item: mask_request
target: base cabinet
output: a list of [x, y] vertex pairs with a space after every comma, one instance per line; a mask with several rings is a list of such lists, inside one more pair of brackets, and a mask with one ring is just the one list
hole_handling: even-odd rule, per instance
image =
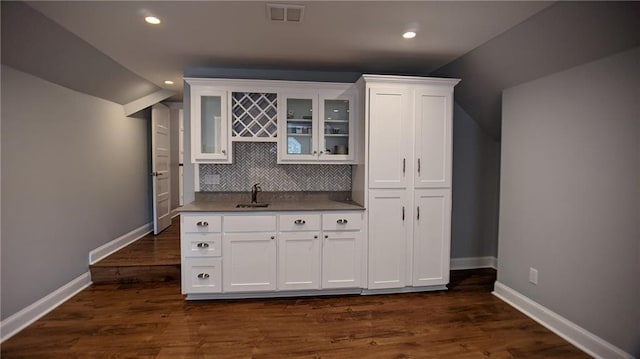
[[319, 232], [286, 232], [279, 234], [278, 243], [278, 288], [282, 290], [320, 289], [320, 272], [321, 242]]
[[412, 286], [442, 285], [449, 283], [450, 251], [450, 221], [451, 207], [450, 190], [442, 189], [425, 189], [416, 191], [415, 196], [416, 215], [414, 225], [413, 248], [413, 271]]
[[182, 268], [183, 272], [183, 292], [192, 293], [218, 293], [222, 292], [221, 272], [221, 262], [220, 258], [192, 258], [185, 261]]
[[272, 290], [276, 290], [276, 250], [277, 246], [275, 238], [275, 233], [235, 233], [231, 234], [225, 234], [223, 240], [223, 288], [225, 292], [246, 292]]
[[185, 295], [193, 294], [193, 299], [211, 299], [227, 297], [260, 296], [277, 296], [279, 291], [291, 295], [297, 291], [314, 294], [330, 289], [353, 293], [352, 289], [362, 288], [364, 232], [364, 211], [284, 212], [262, 212], [249, 214], [229, 213], [214, 214], [210, 213], [182, 213], [181, 245], [182, 249], [182, 290]]
[[368, 266], [369, 270], [368, 281], [368, 289], [400, 288], [406, 286], [407, 249], [411, 233], [411, 207], [407, 202], [407, 195], [405, 190], [369, 190], [369, 245]]
[[360, 231], [355, 232], [325, 232], [323, 240], [322, 284], [322, 288], [356, 288], [361, 287], [361, 248]]

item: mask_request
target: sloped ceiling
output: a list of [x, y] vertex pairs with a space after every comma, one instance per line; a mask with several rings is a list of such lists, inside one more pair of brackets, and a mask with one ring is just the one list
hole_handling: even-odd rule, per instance
[[[73, 89], [124, 104], [156, 92], [163, 88], [177, 91], [172, 100], [181, 100], [182, 75], [186, 73], [208, 75], [242, 73], [269, 68], [271, 74], [295, 69], [300, 74], [329, 70], [351, 78], [362, 72], [437, 76], [461, 78], [462, 82], [456, 87], [456, 100], [492, 138], [500, 139], [501, 117], [501, 93], [503, 89], [620, 51], [640, 45], [640, 2], [616, 2], [458, 1], [301, 1], [306, 6], [303, 24], [277, 24], [268, 21], [264, 1], [220, 1], [198, 2], [170, 1], [51, 1], [22, 3], [2, 1], [2, 63]], [[164, 20], [158, 27], [151, 27], [140, 20], [147, 13], [158, 15]], [[418, 28], [418, 37], [409, 42], [399, 35], [409, 27]], [[163, 85], [165, 79], [172, 79], [176, 85]]]
[[85, 41], [35, 10], [21, 2], [9, 1], [1, 1], [2, 63], [9, 66], [71, 89], [108, 100], [123, 105], [156, 92], [161, 89], [149, 81], [134, 73], [95, 48]]
[[[275, 23], [268, 20], [265, 1], [29, 1], [27, 4], [78, 36], [128, 69], [159, 86], [178, 91], [177, 101], [180, 97], [183, 74], [189, 69], [219, 68], [359, 72], [406, 74], [425, 74], [453, 60], [526, 19], [551, 3], [535, 1], [512, 2], [506, 1], [295, 1], [305, 6], [303, 22], [299, 24]], [[162, 24], [153, 27], [142, 20], [147, 13], [161, 17]], [[417, 28], [419, 36], [409, 41], [400, 36], [407, 28]], [[163, 80], [172, 80], [176, 83], [169, 87], [163, 84]]]
[[490, 136], [500, 140], [501, 126], [501, 102], [502, 90], [549, 74], [563, 70], [638, 46], [640, 46], [640, 2], [559, 2], [547, 8], [525, 21], [432, 73], [433, 76], [456, 77], [464, 79], [455, 89], [456, 102], [470, 114]]

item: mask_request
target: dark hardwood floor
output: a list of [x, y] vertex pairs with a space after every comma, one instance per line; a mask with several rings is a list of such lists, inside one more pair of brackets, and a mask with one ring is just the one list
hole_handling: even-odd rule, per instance
[[179, 282], [93, 285], [4, 343], [0, 349], [3, 358], [317, 358], [589, 358], [586, 354], [490, 294], [495, 276], [493, 269], [454, 271], [449, 291], [394, 295], [185, 302], [180, 292]]

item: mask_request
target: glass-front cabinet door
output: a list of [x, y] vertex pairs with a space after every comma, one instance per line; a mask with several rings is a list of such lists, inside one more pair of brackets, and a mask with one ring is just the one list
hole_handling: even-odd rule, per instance
[[321, 160], [353, 160], [354, 139], [353, 134], [354, 130], [353, 125], [353, 105], [354, 101], [352, 96], [326, 97], [321, 96], [320, 99], [321, 106], [320, 125], [322, 131], [320, 135], [320, 154]]
[[318, 156], [317, 117], [316, 112], [317, 96], [293, 95], [283, 95], [283, 100], [279, 102], [285, 105], [279, 118], [287, 124], [281, 127], [280, 135], [285, 141], [281, 142], [280, 149], [282, 159], [297, 160], [315, 160]]
[[229, 148], [228, 103], [228, 96], [226, 91], [219, 91], [200, 89], [191, 87], [191, 99], [192, 163], [199, 163], [213, 162], [218, 163], [231, 163], [231, 156]]
[[326, 91], [310, 94], [279, 94], [278, 103], [286, 105], [279, 109], [279, 140], [278, 159], [279, 163], [348, 163], [354, 160], [354, 97], [337, 91]]

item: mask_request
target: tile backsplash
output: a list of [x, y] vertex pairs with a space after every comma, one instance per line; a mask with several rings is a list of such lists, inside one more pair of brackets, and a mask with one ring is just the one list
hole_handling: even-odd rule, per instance
[[[277, 165], [277, 143], [249, 142], [235, 142], [233, 151], [234, 159], [232, 165], [201, 164], [199, 178], [201, 191], [249, 192], [253, 183], [260, 183], [262, 191], [351, 191], [351, 165], [329, 165], [325, 164], [313, 165], [291, 164]], [[220, 184], [205, 184], [205, 176], [220, 175]]]

